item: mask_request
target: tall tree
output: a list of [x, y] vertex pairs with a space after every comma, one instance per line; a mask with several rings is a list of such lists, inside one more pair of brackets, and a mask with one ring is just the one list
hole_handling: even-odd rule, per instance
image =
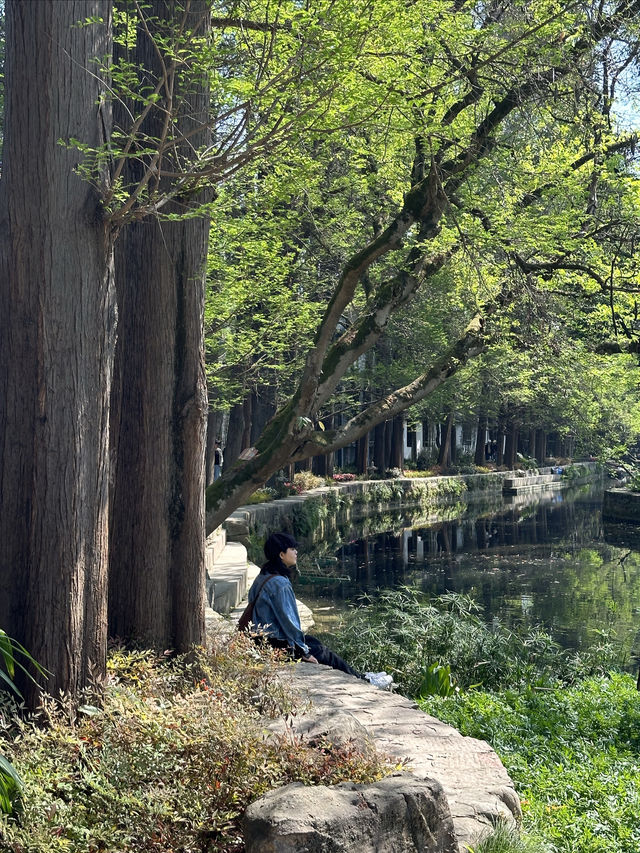
[[[6, 0], [5, 119], [0, 212], [0, 625], [23, 643], [51, 675], [46, 689], [76, 692], [104, 675], [106, 647], [106, 599], [108, 540], [108, 410], [116, 327], [112, 232], [95, 189], [73, 172], [78, 156], [59, 142], [73, 136], [99, 148], [109, 133], [109, 111], [104, 101], [105, 81], [87, 66], [87, 57], [109, 54], [111, 4], [102, 0], [74, 0], [34, 5], [26, 0]], [[29, 699], [35, 702], [34, 689], [28, 682], [23, 686]]]
[[[153, 646], [186, 649], [204, 638], [204, 467], [207, 400], [204, 367], [203, 313], [208, 227], [207, 214], [186, 218], [182, 215], [189, 206], [205, 205], [211, 198], [203, 189], [195, 195], [186, 192], [168, 203], [162, 219], [152, 216], [126, 225], [116, 247], [116, 282], [120, 320], [116, 356], [116, 374], [111, 401], [111, 437], [113, 469], [109, 562], [109, 631], [114, 635]], [[160, 165], [164, 171], [178, 173], [193, 151], [204, 150], [209, 144], [209, 108], [206, 78], [189, 64], [190, 58], [157, 49], [160, 42], [180, 44], [208, 39], [209, 3], [203, 0], [184, 5], [173, 0], [153, 0], [141, 16], [133, 3], [130, 15], [123, 15], [115, 58], [138, 71], [140, 91], [156, 88], [157, 81], [164, 81], [154, 106], [139, 124], [138, 132], [145, 140], [162, 140], [167, 117], [173, 114], [175, 145], [167, 147]], [[125, 159], [121, 175], [126, 186], [140, 186], [148, 166], [143, 155]], [[140, 111], [133, 97], [114, 105], [114, 125], [125, 135], [131, 115]], [[158, 181], [157, 194], [171, 194], [173, 180], [167, 176]], [[130, 152], [139, 155], [140, 141], [136, 140]]]
[[111, 196], [115, 223], [126, 223], [116, 254], [121, 322], [112, 410], [114, 474], [110, 570], [110, 630], [117, 635], [164, 647], [186, 648], [204, 638], [204, 483], [206, 408], [203, 338], [204, 265], [212, 189], [248, 161], [259, 158], [323, 116], [323, 104], [338, 83], [338, 74], [317, 74], [320, 66], [340, 72], [360, 43], [363, 24], [347, 2], [321, 2], [309, 12], [286, 0], [273, 4], [254, 3], [213, 18], [214, 32], [209, 36], [210, 10], [229, 12], [225, 5], [204, 0], [155, 0], [146, 4], [123, 4], [113, 71], [114, 91], [120, 93], [114, 133], [119, 145]]

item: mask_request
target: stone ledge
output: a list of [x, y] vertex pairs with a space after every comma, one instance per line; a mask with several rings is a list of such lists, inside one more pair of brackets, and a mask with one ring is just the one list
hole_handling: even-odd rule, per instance
[[[389, 480], [359, 480], [319, 487], [301, 494], [257, 504], [238, 507], [224, 522], [228, 540], [248, 542], [251, 536], [263, 537], [269, 531], [287, 526], [298, 508], [308, 500], [319, 499], [336, 492], [347, 496], [355, 502], [354, 509], [369, 512], [385, 511], [401, 505], [415, 504], [424, 500], [425, 491], [433, 494], [431, 500], [439, 506], [446, 506], [461, 497], [471, 502], [490, 494], [500, 495], [505, 492], [513, 494], [528, 488], [532, 491], [545, 487], [563, 487], [589, 481], [597, 474], [597, 464], [592, 462], [581, 462], [565, 468], [585, 468], [584, 476], [570, 479], [554, 473], [554, 467], [544, 467], [528, 471], [494, 471], [483, 474], [467, 474], [426, 477], [402, 477]], [[401, 501], [394, 501], [390, 503], [367, 502], [366, 495], [385, 485], [401, 489], [403, 494]], [[460, 483], [460, 492], [447, 488], [454, 482]], [[507, 481], [511, 484], [507, 489], [505, 485]], [[345, 512], [341, 508], [337, 514]]]
[[248, 569], [247, 552], [245, 546], [237, 542], [227, 543], [217, 560], [211, 566], [207, 565], [207, 597], [209, 605], [219, 613], [227, 614], [241, 601], [247, 596], [247, 573]]
[[[496, 820], [503, 819], [512, 825], [520, 820], [521, 814], [519, 799], [512, 782], [496, 753], [487, 742], [463, 736], [454, 728], [422, 712], [415, 703], [399, 695], [382, 691], [366, 682], [338, 671], [312, 664], [299, 663], [286, 668], [282, 675], [311, 707], [302, 719], [312, 716], [320, 718], [337, 710], [351, 714], [366, 730], [380, 752], [407, 763], [407, 768], [417, 779], [436, 779], [443, 787], [451, 812], [460, 853], [489, 830]], [[293, 717], [294, 731], [297, 723]]]

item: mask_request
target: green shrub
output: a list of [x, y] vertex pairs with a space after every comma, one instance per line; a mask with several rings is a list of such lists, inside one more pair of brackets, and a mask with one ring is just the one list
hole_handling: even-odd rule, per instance
[[434, 448], [422, 448], [417, 456], [416, 463], [416, 468], [422, 472], [426, 471], [437, 463], [437, 450]]
[[256, 490], [249, 498], [246, 502], [246, 505], [254, 505], [270, 501], [276, 498], [277, 494], [276, 490], [268, 487], [263, 487], [263, 488]]
[[459, 729], [463, 734], [488, 740], [499, 754], [521, 797], [524, 829], [544, 839], [554, 853], [636, 853], [640, 848], [640, 825], [637, 818], [640, 805], [640, 695], [630, 675], [612, 673], [581, 680], [570, 686], [544, 690], [527, 687], [490, 693], [473, 691], [450, 698], [430, 697], [419, 702], [423, 709]]
[[286, 681], [273, 677], [282, 667], [274, 654], [260, 653], [247, 637], [215, 637], [211, 653], [200, 650], [170, 661], [149, 653], [114, 651], [109, 660], [109, 679], [101, 709], [90, 696], [77, 717], [62, 705], [46, 701], [40, 721], [14, 719], [12, 727], [2, 734], [2, 745], [25, 781], [22, 814], [0, 818], [0, 847], [20, 853], [93, 853], [116, 850], [121, 853], [166, 853], [179, 850], [234, 853], [243, 849], [239, 820], [248, 803], [271, 788], [296, 780], [310, 784], [376, 780], [391, 769], [374, 753], [363, 755], [349, 749], [336, 749], [327, 744], [314, 748], [289, 733], [277, 738], [265, 738], [263, 717], [296, 712]]
[[376, 598], [364, 597], [361, 604], [349, 612], [334, 643], [336, 650], [357, 667], [390, 671], [405, 695], [416, 696], [430, 666], [437, 664], [448, 666], [455, 682], [463, 691], [477, 685], [489, 689], [525, 684], [554, 687], [558, 682], [570, 683], [580, 676], [606, 671], [616, 659], [617, 649], [605, 638], [596, 646], [578, 655], [562, 651], [550, 635], [539, 628], [507, 628], [496, 622], [489, 626], [478, 615], [478, 606], [467, 596], [448, 594], [430, 601], [414, 589], [402, 588], [380, 593]]
[[325, 486], [325, 478], [314, 475], [311, 471], [300, 471], [294, 475], [293, 483], [297, 491], [306, 491], [323, 486]]

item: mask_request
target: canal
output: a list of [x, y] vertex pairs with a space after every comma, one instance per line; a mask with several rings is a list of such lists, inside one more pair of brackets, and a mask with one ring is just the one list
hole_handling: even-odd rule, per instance
[[313, 608], [317, 632], [332, 632], [349, 606], [379, 590], [407, 586], [416, 587], [431, 596], [452, 592], [470, 595], [479, 604], [482, 617], [489, 623], [498, 620], [508, 626], [518, 623], [544, 626], [564, 648], [578, 650], [594, 643], [603, 631], [613, 636], [620, 647], [620, 665], [632, 668], [634, 655], [640, 654], [640, 537], [634, 539], [635, 530], [625, 525], [604, 526], [601, 518], [602, 489], [585, 487], [574, 490], [547, 492], [535, 498], [507, 498], [491, 511], [467, 508], [457, 518], [426, 524], [415, 511], [405, 510], [379, 519], [376, 534], [363, 535], [352, 527], [346, 528], [336, 550], [321, 546], [301, 557], [299, 565], [301, 575], [296, 584], [298, 597]]

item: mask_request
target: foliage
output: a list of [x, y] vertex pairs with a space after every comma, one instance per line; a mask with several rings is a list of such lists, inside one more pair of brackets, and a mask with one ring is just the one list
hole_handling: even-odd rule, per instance
[[247, 505], [259, 504], [273, 500], [277, 495], [276, 490], [268, 487], [264, 487], [257, 490], [250, 496], [246, 502]]
[[509, 827], [503, 823], [498, 823], [492, 832], [471, 847], [466, 848], [469, 853], [548, 853], [548, 849], [541, 840], [528, 835], [523, 835], [517, 830]]
[[[46, 675], [42, 667], [38, 664], [23, 646], [0, 629], [0, 659], [4, 668], [0, 667], [0, 684], [14, 693], [18, 697], [22, 696], [14, 682], [16, 667], [23, 671], [33, 681], [33, 677], [20, 660], [21, 657], [27, 664], [31, 664], [39, 675]], [[21, 778], [11, 762], [6, 759], [4, 755], [0, 752], [0, 812], [8, 815], [12, 814], [22, 794], [23, 784]], [[8, 714], [12, 714], [13, 710], [9, 702]], [[0, 719], [4, 722], [2, 712], [0, 708]]]
[[[545, 0], [526, 5], [508, 2], [495, 9], [481, 2], [449, 7], [420, 1], [374, 5], [350, 84], [327, 108], [330, 117], [345, 111], [362, 118], [339, 135], [301, 136], [277, 157], [227, 186], [234, 222], [216, 224], [212, 281], [215, 300], [223, 306], [228, 286], [235, 327], [216, 352], [216, 371], [235, 362], [237, 383], [252, 375], [241, 394], [268, 381], [280, 409], [255, 444], [257, 453], [250, 466], [227, 472], [227, 482], [214, 485], [210, 498], [215, 519], [228, 513], [230, 489], [239, 491], [273, 472], [273, 457], [287, 452], [293, 461], [343, 447], [410, 406], [431, 408], [434, 418], [446, 412], [501, 414], [573, 437], [587, 452], [632, 440], [640, 422], [631, 378], [624, 378], [625, 355], [615, 365], [596, 351], [612, 324], [634, 337], [632, 283], [636, 280], [637, 186], [632, 139], [616, 132], [611, 91], [602, 92], [603, 79], [618, 80], [626, 51], [636, 49], [635, 1], [605, 11], [603, 7], [561, 9]], [[494, 350], [477, 367], [470, 361], [491, 343]], [[251, 337], [239, 364], [235, 351], [245, 333]], [[243, 254], [243, 229], [255, 251]], [[323, 428], [329, 414], [340, 412], [330, 428]]]
[[451, 676], [462, 691], [481, 686], [485, 689], [496, 689], [506, 685], [530, 684], [539, 687], [552, 687], [559, 683], [569, 684], [580, 675], [605, 671], [614, 661], [617, 650], [606, 638], [590, 649], [579, 654], [563, 652], [549, 634], [537, 627], [516, 627], [509, 629], [496, 622], [489, 626], [478, 615], [478, 607], [470, 597], [449, 593], [430, 601], [412, 588], [384, 591], [374, 598], [365, 596], [362, 604], [349, 612], [335, 644], [337, 651], [357, 667], [385, 670], [391, 673], [405, 695], [416, 696], [430, 668], [444, 661], [449, 668]]
[[314, 475], [311, 471], [300, 471], [295, 474], [293, 480], [294, 486], [298, 492], [306, 491], [320, 487], [325, 485], [325, 478]]
[[44, 728], [36, 721], [15, 719], [2, 736], [3, 745], [24, 778], [23, 813], [0, 820], [0, 835], [4, 849], [42, 853], [83, 853], [101, 850], [141, 853], [147, 851], [203, 850], [230, 853], [243, 849], [239, 824], [246, 805], [269, 789], [296, 780], [309, 784], [333, 784], [343, 780], [368, 781], [378, 779], [391, 769], [374, 753], [363, 754], [325, 744], [313, 748], [287, 730], [283, 736], [264, 738], [264, 716], [296, 715], [296, 698], [291, 696], [285, 672], [272, 654], [259, 652], [246, 636], [214, 636], [212, 652], [198, 650], [174, 660], [159, 658], [148, 652], [113, 651], [109, 661], [109, 682], [101, 709], [93, 705], [90, 696], [77, 715], [62, 703], [46, 702], [43, 711], [47, 721]]
[[449, 696], [455, 694], [458, 689], [456, 686], [455, 680], [451, 673], [451, 669], [449, 664], [443, 665], [435, 661], [426, 668], [418, 689], [418, 695], [421, 699], [427, 696]]
[[521, 797], [525, 830], [542, 838], [554, 853], [636, 853], [640, 844], [640, 830], [637, 819], [640, 802], [640, 740], [638, 736], [640, 720], [640, 696], [630, 675], [611, 674], [581, 680], [570, 686], [539, 690], [528, 686], [507, 688], [499, 692], [472, 691], [448, 699], [430, 698], [420, 701], [423, 709], [458, 728], [463, 734], [488, 740], [500, 755]]

